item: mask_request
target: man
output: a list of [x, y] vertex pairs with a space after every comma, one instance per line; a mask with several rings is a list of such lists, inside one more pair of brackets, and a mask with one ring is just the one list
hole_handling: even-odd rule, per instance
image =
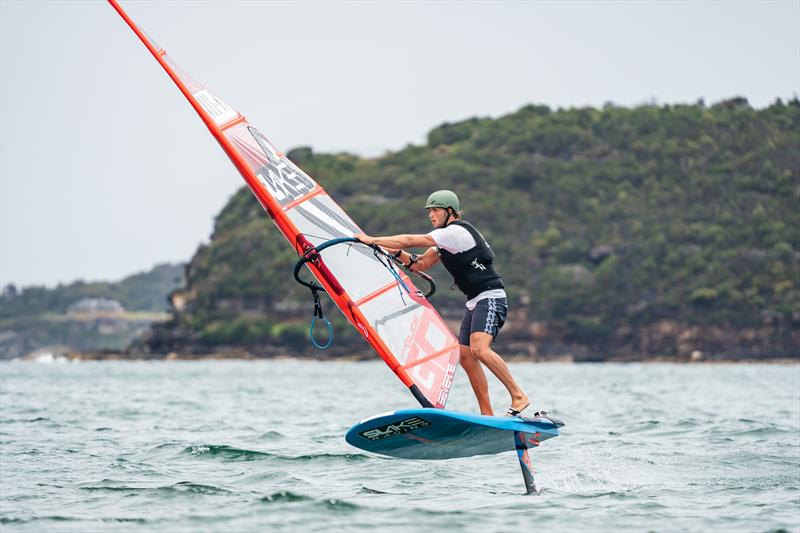
[[[440, 190], [431, 194], [426, 204], [428, 215], [434, 230], [427, 234], [409, 234], [381, 237], [371, 237], [365, 234], [354, 235], [363, 243], [379, 245], [392, 253], [405, 265], [415, 271], [425, 271], [440, 261], [454, 278], [455, 283], [467, 298], [465, 315], [461, 325], [459, 337], [461, 364], [467, 374], [483, 415], [493, 415], [486, 376], [480, 363], [487, 367], [507, 389], [511, 397], [511, 405], [506, 414], [510, 416], [518, 416], [531, 402], [515, 381], [503, 359], [491, 349], [491, 344], [503, 326], [507, 312], [507, 300], [502, 279], [493, 266], [494, 254], [483, 236], [469, 223], [462, 220], [459, 201], [456, 194], [448, 190]], [[422, 256], [402, 250], [411, 247], [429, 247]]]

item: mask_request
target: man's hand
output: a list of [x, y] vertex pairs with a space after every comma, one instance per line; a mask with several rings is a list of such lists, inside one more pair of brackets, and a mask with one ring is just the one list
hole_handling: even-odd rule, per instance
[[354, 238], [358, 239], [361, 242], [368, 245], [374, 244], [375, 240], [374, 238], [367, 235], [363, 233], [359, 233], [354, 235]]

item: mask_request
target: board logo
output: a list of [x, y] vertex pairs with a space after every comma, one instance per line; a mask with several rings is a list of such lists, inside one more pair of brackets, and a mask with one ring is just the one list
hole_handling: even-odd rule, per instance
[[416, 416], [411, 418], [358, 433], [365, 438], [372, 441], [377, 441], [411, 432], [411, 431], [431, 425], [431, 423], [419, 417]]

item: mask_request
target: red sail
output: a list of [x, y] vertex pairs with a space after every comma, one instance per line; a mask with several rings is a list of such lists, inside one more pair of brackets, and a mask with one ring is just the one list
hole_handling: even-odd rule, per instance
[[[345, 316], [414, 395], [423, 406], [444, 407], [459, 357], [458, 341], [430, 303], [419, 294], [408, 276], [401, 277], [411, 293], [399, 292], [396, 280], [365, 245], [356, 244], [351, 247], [333, 246], [322, 252], [320, 266], [309, 264], [309, 268]], [[179, 88], [221, 146], [256, 197], [282, 233], [300, 256], [308, 249], [330, 239], [352, 236], [362, 230], [333, 200], [324, 189], [292, 162], [238, 112], [206, 88], [191, 78], [167, 56], [166, 52], [135, 25], [116, 0], [108, 1], [136, 34]]]

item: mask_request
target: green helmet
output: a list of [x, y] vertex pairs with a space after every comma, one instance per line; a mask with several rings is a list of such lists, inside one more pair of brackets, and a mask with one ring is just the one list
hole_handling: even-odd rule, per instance
[[457, 213], [460, 209], [459, 199], [455, 193], [449, 190], [440, 190], [432, 193], [428, 198], [426, 205], [426, 209], [435, 207], [447, 209], [448, 207], [454, 209]]

